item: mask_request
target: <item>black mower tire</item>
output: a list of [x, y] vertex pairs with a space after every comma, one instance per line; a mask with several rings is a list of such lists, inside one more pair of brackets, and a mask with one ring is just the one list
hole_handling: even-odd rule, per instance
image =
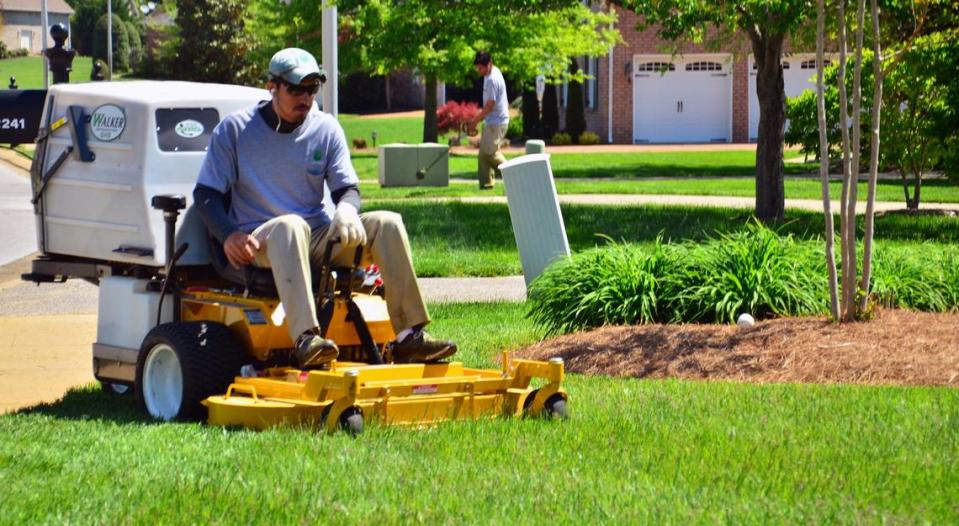
[[[135, 390], [139, 408], [155, 419], [195, 421], [204, 420], [208, 412], [201, 402], [212, 395], [224, 393], [249, 358], [244, 346], [227, 326], [216, 322], [190, 321], [166, 323], [157, 326], [148, 333], [141, 346], [137, 362]], [[182, 387], [179, 405], [174, 402], [168, 406], [164, 414], [158, 414], [155, 408], [149, 407], [156, 395], [148, 397], [145, 390], [155, 386], [145, 385], [145, 370], [152, 353], [160, 350], [166, 352], [173, 351], [179, 364], [179, 374]]]
[[549, 419], [565, 419], [568, 417], [566, 407], [566, 399], [561, 393], [555, 393], [548, 397], [544, 404], [542, 411], [535, 415], [530, 414], [530, 409], [534, 400], [539, 392], [538, 388], [529, 394], [524, 402], [524, 415], [529, 416], [537, 416]]
[[358, 407], [352, 407], [343, 411], [340, 416], [340, 428], [352, 436], [357, 436], [363, 433], [364, 429], [364, 420], [362, 412]]

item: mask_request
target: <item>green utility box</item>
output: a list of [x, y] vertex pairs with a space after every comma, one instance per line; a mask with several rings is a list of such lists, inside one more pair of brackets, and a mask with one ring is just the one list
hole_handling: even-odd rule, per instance
[[448, 146], [435, 143], [424, 143], [422, 144], [389, 144], [378, 147], [378, 176], [380, 185], [384, 187], [417, 186], [449, 186], [449, 150]]

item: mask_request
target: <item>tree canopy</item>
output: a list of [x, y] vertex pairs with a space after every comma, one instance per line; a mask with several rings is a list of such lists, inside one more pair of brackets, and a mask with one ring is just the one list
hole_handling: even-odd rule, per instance
[[491, 52], [495, 64], [508, 76], [521, 82], [531, 82], [539, 73], [554, 81], [570, 77], [567, 66], [571, 57], [604, 55], [619, 38], [619, 34], [611, 25], [615, 15], [592, 10], [577, 0], [506, 0], [495, 2], [480, 0], [465, 0], [453, 3], [435, 0], [343, 0], [338, 3], [342, 20], [341, 39], [355, 62], [377, 74], [386, 74], [399, 68], [415, 68], [426, 80], [427, 103], [424, 139], [435, 140], [435, 88], [437, 80], [461, 85], [475, 75], [472, 63], [475, 52], [481, 49]]

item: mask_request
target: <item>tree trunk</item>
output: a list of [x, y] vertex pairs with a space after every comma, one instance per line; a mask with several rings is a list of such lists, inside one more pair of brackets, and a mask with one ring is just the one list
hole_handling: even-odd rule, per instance
[[846, 232], [844, 261], [848, 261], [847, 271], [843, 276], [844, 291], [847, 291], [847, 302], [844, 306], [844, 320], [853, 321], [858, 318], [858, 288], [857, 230], [856, 223], [861, 151], [861, 80], [865, 0], [858, 0], [856, 13], [855, 54], [851, 124], [852, 128], [851, 151], [848, 192], [846, 201], [843, 205], [846, 209], [846, 219], [848, 223]]
[[783, 163], [785, 108], [785, 95], [781, 59], [784, 37], [760, 35], [752, 38], [753, 47], [757, 68], [756, 90], [760, 109], [760, 113], [756, 151], [756, 216], [765, 223], [775, 223], [784, 221], [784, 168]]
[[438, 142], [437, 108], [437, 78], [435, 74], [427, 74], [425, 78], [424, 119], [423, 142]]
[[840, 317], [840, 312], [838, 294], [838, 283], [834, 249], [835, 230], [833, 213], [831, 207], [829, 183], [829, 162], [827, 133], [824, 98], [823, 72], [825, 67], [824, 58], [824, 23], [825, 17], [824, 0], [818, 0], [817, 9], [817, 82], [816, 87], [820, 150], [820, 172], [825, 225], [825, 251], [827, 271], [829, 276], [830, 310], [833, 320], [838, 321]]
[[840, 201], [841, 263], [842, 267], [841, 278], [842, 285], [841, 306], [841, 321], [850, 321], [850, 306], [854, 300], [854, 296], [849, 286], [849, 276], [855, 267], [854, 258], [855, 254], [849, 255], [848, 250], [848, 240], [851, 229], [854, 234], [854, 224], [855, 218], [852, 218], [853, 228], [850, 228], [850, 221], [847, 204], [849, 199], [851, 172], [851, 145], [849, 131], [848, 101], [846, 83], [847, 47], [845, 12], [845, 0], [839, 0], [838, 5], [839, 12], [838, 21], [839, 26], [838, 37], [840, 52], [838, 78], [839, 102], [840, 114], [839, 118], [842, 137], [842, 147], [843, 151], [842, 164], [843, 181]]
[[866, 209], [864, 238], [863, 271], [860, 283], [861, 296], [859, 308], [860, 312], [865, 312], [868, 306], [870, 292], [874, 230], [874, 210], [876, 195], [880, 139], [880, 122], [882, 101], [883, 79], [882, 61], [879, 22], [879, 11], [877, 5], [877, 0], [870, 1], [873, 35], [873, 61], [874, 85], [873, 102], [871, 118], [871, 140], [868, 191]]
[[390, 74], [389, 73], [384, 76], [385, 97], [386, 103], [386, 108], [387, 112], [392, 112], [392, 96], [391, 89]]

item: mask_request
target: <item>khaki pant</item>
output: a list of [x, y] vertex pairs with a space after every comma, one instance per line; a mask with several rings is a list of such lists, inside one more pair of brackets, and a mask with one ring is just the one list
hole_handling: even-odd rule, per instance
[[[259, 227], [251, 234], [260, 241], [261, 248], [255, 255], [255, 265], [273, 270], [274, 280], [286, 314], [291, 337], [294, 341], [301, 333], [318, 326], [316, 307], [311, 288], [311, 267], [319, 268], [326, 245], [327, 226], [312, 231], [304, 219], [296, 215], [285, 215], [272, 219]], [[367, 235], [362, 262], [363, 267], [373, 262], [380, 268], [385, 288], [387, 306], [395, 333], [414, 326], [427, 324], [430, 319], [415, 276], [407, 234], [401, 217], [394, 212], [379, 211], [359, 214]], [[331, 253], [334, 266], [352, 266], [355, 249], [336, 245]]]
[[479, 149], [478, 159], [479, 183], [480, 187], [491, 187], [494, 183], [494, 172], [497, 177], [501, 177], [498, 166], [502, 163], [507, 161], [500, 149], [500, 145], [506, 133], [508, 126], [507, 124], [499, 125], [484, 124]]

